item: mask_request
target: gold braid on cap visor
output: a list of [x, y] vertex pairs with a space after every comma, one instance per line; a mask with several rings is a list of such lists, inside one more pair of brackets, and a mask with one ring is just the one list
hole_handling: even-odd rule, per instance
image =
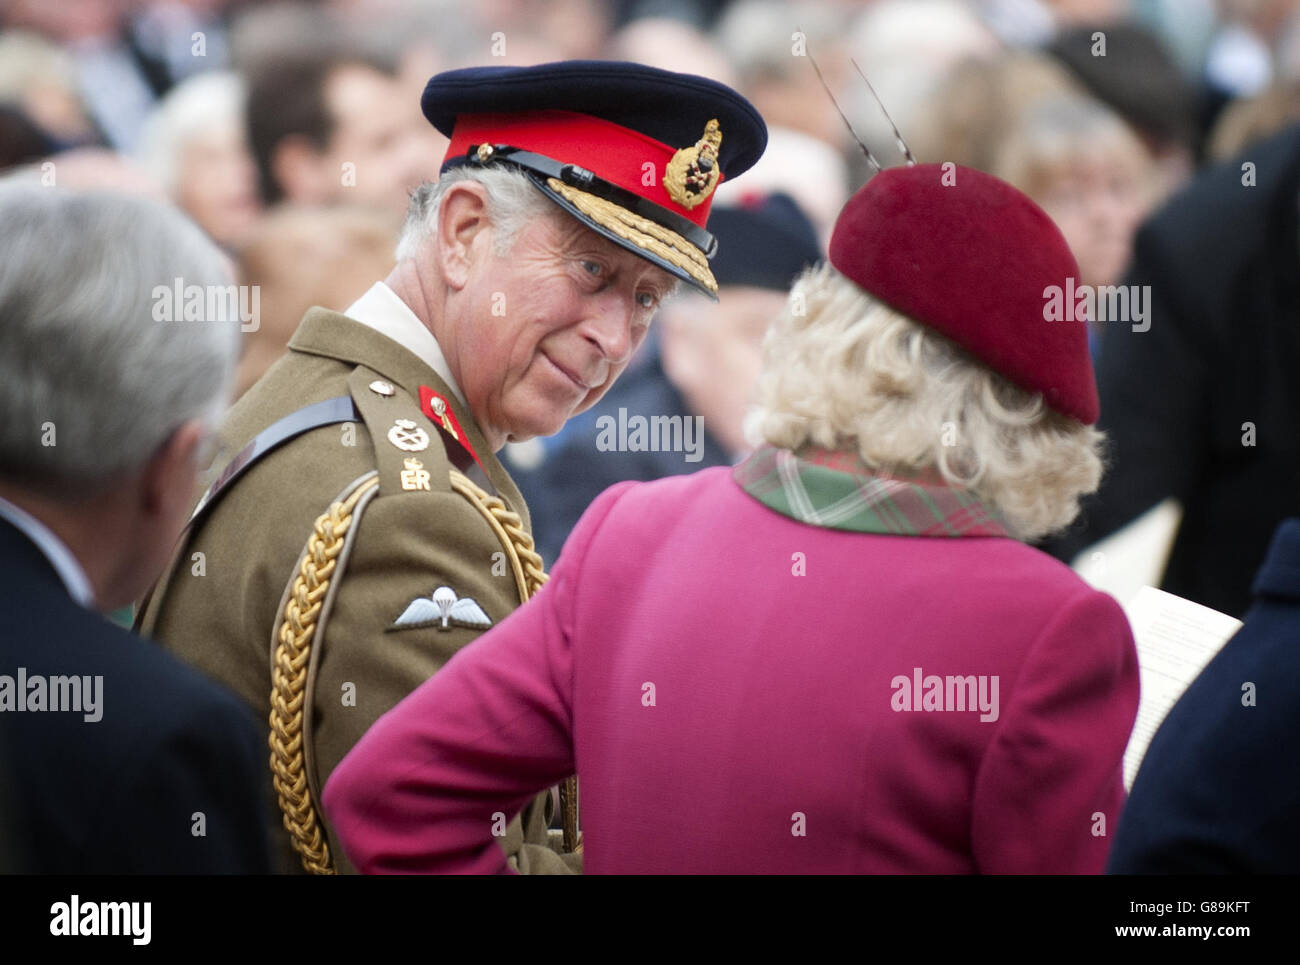
[[615, 203], [575, 188], [551, 176], [546, 184], [586, 216], [618, 236], [653, 254], [668, 263], [684, 271], [707, 288], [711, 293], [716, 294], [718, 287], [704, 254], [699, 248], [674, 231], [633, 213]]

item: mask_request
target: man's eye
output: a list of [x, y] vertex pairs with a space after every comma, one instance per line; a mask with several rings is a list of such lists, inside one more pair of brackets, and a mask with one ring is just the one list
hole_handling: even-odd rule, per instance
[[642, 292], [637, 295], [638, 304], [644, 309], [651, 310], [657, 307], [658, 299], [652, 292]]
[[593, 276], [598, 277], [603, 274], [603, 266], [599, 263], [592, 261], [583, 261], [582, 266], [585, 271]]

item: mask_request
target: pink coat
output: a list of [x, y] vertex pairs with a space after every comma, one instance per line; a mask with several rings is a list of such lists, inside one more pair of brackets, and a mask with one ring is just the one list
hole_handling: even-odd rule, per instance
[[355, 865], [366, 872], [502, 872], [506, 857], [492, 834], [537, 791], [578, 772], [587, 873], [795, 872], [1100, 873], [1124, 802], [1120, 763], [1138, 705], [1138, 672], [1132, 635], [1120, 607], [1049, 556], [1006, 537], [944, 538], [848, 532], [806, 525], [761, 505], [720, 468], [646, 484], [620, 484], [605, 492], [584, 515], [538, 597], [472, 644], [377, 723], [334, 772], [324, 792], [325, 808]]

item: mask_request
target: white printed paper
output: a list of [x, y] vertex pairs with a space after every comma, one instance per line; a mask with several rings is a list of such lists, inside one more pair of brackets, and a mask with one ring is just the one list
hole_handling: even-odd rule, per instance
[[1139, 663], [1141, 695], [1136, 721], [1124, 757], [1124, 780], [1126, 788], [1131, 788], [1140, 764], [1152, 739], [1165, 717], [1194, 679], [1242, 625], [1238, 619], [1147, 585], [1136, 593], [1125, 608], [1135, 638]]

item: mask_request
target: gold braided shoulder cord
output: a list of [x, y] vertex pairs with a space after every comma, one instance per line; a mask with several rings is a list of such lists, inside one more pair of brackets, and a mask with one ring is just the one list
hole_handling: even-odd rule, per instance
[[[346, 498], [334, 503], [316, 520], [287, 600], [273, 659], [270, 725], [271, 769], [283, 821], [306, 871], [330, 876], [336, 872], [307, 783], [303, 737], [307, 677], [317, 620], [329, 589], [339, 553], [343, 550], [357, 503], [379, 480], [373, 476], [360, 483]], [[505, 549], [523, 603], [548, 580], [542, 562], [518, 514], [511, 511], [499, 497], [491, 496], [457, 471], [450, 472], [452, 486], [484, 516]], [[560, 793], [566, 851], [581, 851], [577, 827], [577, 781], [573, 776], [562, 783]]]
[[353, 511], [364, 494], [378, 484], [378, 476], [370, 476], [357, 485], [346, 498], [335, 502], [316, 520], [286, 603], [273, 657], [270, 728], [271, 767], [284, 825], [307, 871], [330, 876], [336, 873], [326, 841], [312, 801], [304, 763], [303, 724], [310, 707], [305, 706], [306, 685], [316, 624], [340, 555], [353, 520]]
[[[478, 510], [495, 532], [505, 551], [515, 577], [521, 604], [525, 602], [548, 581], [540, 555], [535, 550], [532, 538], [523, 525], [520, 516], [509, 509], [499, 496], [490, 495], [458, 471], [452, 470], [450, 474], [452, 488], [463, 496]], [[560, 804], [562, 816], [564, 848], [570, 852], [581, 852], [581, 844], [578, 831], [578, 789], [576, 776], [567, 778], [560, 786]]]

